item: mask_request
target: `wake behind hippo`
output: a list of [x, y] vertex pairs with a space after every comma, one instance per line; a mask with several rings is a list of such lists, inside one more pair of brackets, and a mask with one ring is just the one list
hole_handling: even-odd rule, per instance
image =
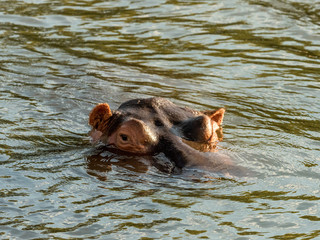
[[233, 168], [233, 164], [227, 156], [212, 152], [220, 138], [218, 133], [221, 128], [225, 111], [223, 108], [217, 110], [203, 111], [198, 111], [185, 107], [181, 107], [164, 98], [148, 98], [146, 99], [136, 99], [125, 102], [116, 110], [111, 110], [107, 103], [98, 104], [91, 112], [89, 116], [89, 124], [93, 127], [90, 133], [93, 143], [102, 142], [108, 146], [120, 151], [130, 153], [144, 155], [154, 155], [162, 153], [172, 162], [175, 167], [179, 169], [195, 166], [220, 172], [224, 174], [228, 175], [228, 169]]

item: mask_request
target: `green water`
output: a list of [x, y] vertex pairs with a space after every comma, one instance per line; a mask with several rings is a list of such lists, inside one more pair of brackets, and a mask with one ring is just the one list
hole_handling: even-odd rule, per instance
[[[0, 239], [260, 239], [320, 239], [320, 233], [320, 119], [320, 70], [320, 1], [302, 1], [287, 0], [275, 1], [234, 0], [220, 1], [158, 1], [40, 0], [0, 1]], [[210, 179], [194, 170], [187, 170], [182, 174], [170, 175], [160, 172], [149, 164], [150, 157], [127, 157], [108, 152], [97, 153], [88, 140], [88, 114], [96, 103], [107, 102], [115, 109], [124, 101], [134, 98], [152, 96], [166, 97], [177, 104], [201, 110], [225, 107], [226, 113], [223, 126], [224, 140], [218, 146], [240, 166], [255, 174], [250, 177], [239, 178], [234, 181]]]

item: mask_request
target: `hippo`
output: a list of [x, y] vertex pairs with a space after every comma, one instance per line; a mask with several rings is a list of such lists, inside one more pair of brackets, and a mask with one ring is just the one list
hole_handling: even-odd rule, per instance
[[179, 106], [164, 98], [156, 97], [141, 99], [135, 99], [124, 102], [115, 110], [111, 110], [107, 103], [101, 103], [95, 106], [89, 115], [89, 125], [93, 128], [89, 134], [93, 143], [101, 142], [110, 148], [118, 150], [118, 152], [128, 153], [138, 155], [156, 155], [160, 153], [164, 154], [167, 159], [174, 164], [174, 167], [180, 169], [187, 167], [198, 166], [212, 169], [215, 171], [224, 171], [233, 165], [231, 159], [222, 154], [219, 154], [215, 149], [217, 144], [222, 137], [221, 127], [225, 112], [225, 108], [220, 108], [216, 110], [199, 111], [186, 107]]

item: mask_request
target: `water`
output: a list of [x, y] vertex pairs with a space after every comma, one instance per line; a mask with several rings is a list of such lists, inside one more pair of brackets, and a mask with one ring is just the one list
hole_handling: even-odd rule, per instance
[[[0, 238], [5, 239], [266, 239], [318, 239], [320, 235], [320, 189], [320, 144], [319, 73], [320, 43], [320, 1], [277, 1], [232, 0], [224, 1], [136, 1], [122, 0], [118, 1], [0, 0]], [[192, 170], [180, 175], [167, 175], [150, 166], [149, 157], [127, 157], [108, 152], [99, 153], [88, 142], [88, 113], [97, 102], [108, 102], [112, 108], [117, 108], [124, 100], [161, 95], [178, 104], [202, 110], [223, 107], [227, 109], [224, 122], [224, 140], [218, 147], [241, 166], [255, 173], [251, 176], [234, 180], [216, 180]]]

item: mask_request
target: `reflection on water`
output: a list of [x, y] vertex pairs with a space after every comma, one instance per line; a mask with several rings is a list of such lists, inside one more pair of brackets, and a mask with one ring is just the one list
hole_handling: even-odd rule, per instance
[[[318, 1], [256, 1], [252, 0], [208, 1], [91, 1], [3, 0], [0, 9], [0, 235], [4, 239], [47, 239], [51, 238], [72, 239], [144, 239], [148, 238], [181, 239], [207, 238], [212, 239], [315, 239], [319, 237], [319, 185], [320, 135], [319, 86], [320, 5]], [[178, 104], [202, 110], [223, 107], [227, 109], [224, 122], [224, 141], [217, 146], [240, 166], [255, 173], [254, 177], [245, 177], [235, 180], [210, 178], [210, 173], [188, 170], [182, 174], [168, 174], [153, 167], [154, 159], [146, 157], [130, 157], [107, 151], [100, 152], [90, 146], [87, 135], [89, 128], [87, 124], [88, 113], [97, 102], [108, 102], [113, 109], [127, 99], [150, 96], [166, 97]], [[170, 168], [170, 164], [159, 166]]]

